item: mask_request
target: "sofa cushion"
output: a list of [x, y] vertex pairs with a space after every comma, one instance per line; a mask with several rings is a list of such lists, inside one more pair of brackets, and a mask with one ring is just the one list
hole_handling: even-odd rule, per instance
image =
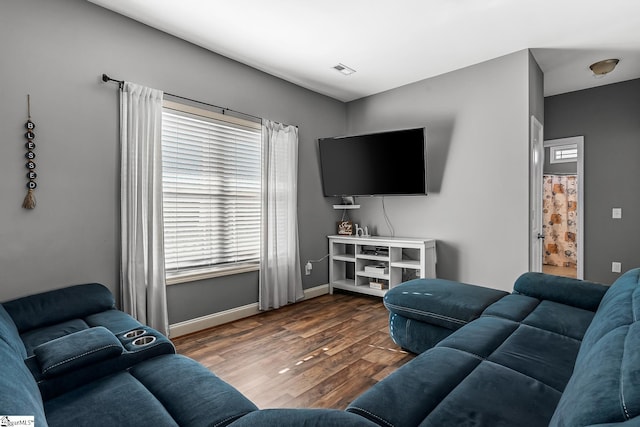
[[62, 374], [71, 371], [108, 359], [119, 356], [124, 350], [121, 343], [116, 336], [104, 327], [94, 327], [65, 336], [45, 343], [35, 348], [34, 352], [44, 377], [49, 377]]
[[[523, 373], [490, 361], [472, 353], [439, 345], [423, 353], [384, 379], [355, 400], [347, 409], [383, 426], [450, 426], [473, 425], [500, 426], [539, 426], [547, 424], [562, 393]], [[451, 339], [461, 332], [472, 328], [480, 320], [453, 333], [447, 340]], [[484, 322], [501, 321], [488, 319]]]
[[468, 327], [460, 329], [437, 345], [439, 347], [449, 347], [464, 351], [526, 375], [552, 388], [562, 392], [570, 377], [575, 359], [581, 342], [575, 339], [552, 332], [509, 320], [488, 316], [483, 316]]
[[580, 308], [547, 300], [539, 300], [535, 298], [518, 294], [511, 294], [490, 306], [483, 312], [482, 317], [496, 317], [503, 318], [579, 340], [583, 338], [594, 317], [594, 312]]
[[473, 426], [536, 427], [547, 426], [561, 393], [528, 376], [500, 365], [485, 361], [461, 381], [419, 425], [423, 427], [464, 426]]
[[194, 426], [226, 426], [238, 418], [257, 409], [254, 404], [232, 387], [217, 377], [197, 362], [180, 355], [163, 355], [140, 363], [129, 369], [92, 382], [46, 402], [45, 409], [50, 426], [89, 426], [93, 427], [120, 426], [152, 427], [173, 426], [189, 427]]
[[471, 354], [444, 347], [434, 347], [418, 356], [392, 373], [382, 381], [366, 391], [350, 404], [346, 411], [355, 413], [383, 426], [418, 426], [451, 392], [459, 383], [481, 363], [481, 359]]
[[495, 352], [507, 338], [513, 334], [519, 327], [519, 323], [500, 318], [488, 317], [482, 317], [477, 320], [468, 328], [462, 328], [439, 343], [436, 347], [444, 347], [459, 350], [473, 355], [481, 359], [485, 359]]
[[611, 287], [604, 297], [596, 314], [584, 337], [575, 365], [573, 374], [565, 390], [552, 420], [552, 426], [573, 425], [586, 425], [624, 422], [640, 416], [640, 351], [640, 325], [637, 321], [640, 316], [640, 268], [623, 274]]
[[483, 310], [492, 303], [507, 295], [506, 292], [488, 288], [470, 285], [442, 279], [414, 279], [395, 287], [387, 292], [384, 297], [384, 304], [391, 313], [395, 313], [407, 318], [443, 327], [451, 330], [455, 330], [480, 316]]
[[627, 272], [617, 279], [604, 296], [590, 326], [585, 334], [577, 363], [583, 357], [583, 353], [590, 350], [596, 343], [600, 339], [613, 330], [621, 326], [628, 325], [640, 317], [640, 269], [635, 269]]
[[35, 348], [40, 345], [49, 341], [77, 332], [88, 329], [90, 327], [81, 319], [74, 319], [43, 327], [31, 330], [20, 335], [24, 344], [28, 356], [32, 356]]
[[142, 324], [129, 315], [121, 311], [113, 309], [109, 309], [104, 311], [87, 316], [88, 317], [69, 320], [56, 324], [34, 329], [20, 335], [24, 344], [28, 356], [33, 355], [33, 349], [42, 344], [57, 338], [93, 327], [101, 326], [111, 331], [113, 334], [118, 335], [124, 332], [139, 328], [144, 328]]
[[573, 367], [580, 345], [580, 341], [575, 339], [541, 329], [522, 324], [486, 359], [490, 361], [525, 375], [559, 392], [563, 391], [571, 375]]
[[82, 387], [77, 388], [45, 403], [45, 413], [50, 427], [61, 426], [85, 426], [89, 427], [112, 426], [154, 426], [162, 427], [166, 426], [177, 427], [177, 423], [163, 406], [144, 385], [124, 371], [102, 379], [91, 382]]
[[374, 427], [378, 425], [364, 418], [353, 413], [332, 409], [267, 409], [249, 413], [231, 424], [232, 427], [254, 427], [258, 426], [265, 427], [271, 426], [276, 427], [368, 427]]
[[25, 297], [2, 303], [21, 333], [34, 329], [56, 324], [73, 319], [86, 317], [92, 314], [111, 309], [115, 307], [115, 299], [109, 290], [101, 284], [94, 283], [92, 284], [76, 285]]
[[21, 354], [17, 353], [13, 347], [2, 338], [0, 338], [0, 415], [27, 415], [34, 416], [35, 426], [47, 426], [43, 407], [43, 403], [35, 380], [24, 362]]
[[27, 357], [27, 352], [15, 324], [10, 316], [0, 303], [0, 339], [4, 340], [6, 344], [10, 346], [16, 353], [20, 355], [23, 359]]
[[[34, 355], [25, 361], [36, 379], [43, 399], [47, 401], [84, 385], [90, 382], [129, 368], [138, 363], [162, 355], [175, 353], [175, 348], [168, 338], [151, 328], [142, 326], [135, 329], [145, 332], [141, 336], [128, 338], [121, 334], [114, 337], [112, 333], [104, 328], [91, 328], [76, 334], [72, 334], [55, 341], [66, 342], [69, 338], [73, 339], [77, 335], [81, 337], [83, 333], [98, 329], [104, 332], [105, 338], [111, 336], [103, 342], [106, 343], [112, 341], [114, 353], [101, 351], [98, 357], [93, 358], [90, 364], [83, 365], [70, 363], [65, 366], [74, 368], [51, 375], [42, 375], [42, 368]], [[133, 344], [138, 339], [147, 339], [151, 338], [152, 342], [140, 345]], [[80, 344], [86, 348], [91, 345]], [[96, 356], [90, 353], [90, 357]], [[54, 346], [53, 351], [57, 351]]]
[[640, 351], [640, 324], [636, 322], [630, 326], [622, 326], [610, 332], [600, 339], [593, 347], [586, 351], [581, 361], [577, 366], [555, 412], [550, 426], [581, 425], [589, 425], [624, 422], [640, 415]]
[[141, 323], [128, 314], [116, 309], [110, 309], [86, 316], [83, 320], [89, 327], [102, 326], [108, 329], [113, 333], [117, 335], [140, 327]]
[[527, 296], [511, 294], [502, 298], [485, 309], [482, 316], [495, 316], [519, 322], [523, 321], [540, 303], [539, 299]]
[[244, 415], [258, 408], [237, 390], [212, 373], [202, 365], [193, 360], [180, 355], [165, 355], [137, 364], [130, 369], [130, 374], [144, 385], [169, 412], [174, 420], [181, 426], [195, 426], [202, 425], [225, 426]]
[[524, 294], [542, 300], [548, 300], [596, 312], [600, 302], [604, 295], [608, 290], [607, 286], [599, 283], [583, 280], [540, 273], [529, 272], [521, 275], [514, 284], [514, 292]]
[[593, 320], [594, 312], [588, 310], [554, 302], [553, 301], [543, 300], [521, 323], [531, 326], [568, 337], [578, 340], [582, 340], [585, 332]]

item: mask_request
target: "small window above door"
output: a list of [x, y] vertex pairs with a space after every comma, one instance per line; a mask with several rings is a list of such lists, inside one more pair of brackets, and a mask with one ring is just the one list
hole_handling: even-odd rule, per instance
[[563, 163], [576, 162], [578, 157], [578, 151], [577, 146], [572, 144], [573, 145], [551, 146], [550, 149], [550, 163]]

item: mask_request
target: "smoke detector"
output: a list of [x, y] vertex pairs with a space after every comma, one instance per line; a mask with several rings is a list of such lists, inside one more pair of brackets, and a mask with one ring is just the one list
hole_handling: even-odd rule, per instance
[[352, 74], [356, 72], [355, 70], [343, 64], [340, 63], [336, 65], [332, 68], [347, 76]]

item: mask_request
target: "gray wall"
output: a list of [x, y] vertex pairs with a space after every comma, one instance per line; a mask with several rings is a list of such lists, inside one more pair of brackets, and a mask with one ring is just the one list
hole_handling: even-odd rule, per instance
[[[346, 107], [343, 103], [307, 90], [210, 52], [81, 0], [2, 0], [0, 9], [0, 136], [0, 301], [71, 284], [96, 281], [103, 283], [119, 296], [119, 192], [118, 95], [117, 86], [100, 82], [101, 73], [285, 123], [298, 125], [300, 130], [299, 207], [301, 260], [321, 258], [327, 251], [326, 235], [334, 232], [334, 212], [322, 194], [315, 139], [322, 136], [343, 134], [346, 130]], [[206, 281], [169, 286], [169, 322], [174, 323], [257, 301], [257, 273], [249, 273]], [[26, 94], [31, 94], [33, 119], [36, 125], [38, 187], [36, 193], [38, 207], [30, 212], [20, 207], [26, 190], [23, 126], [26, 119]], [[305, 289], [328, 282], [326, 265], [314, 268], [312, 276], [303, 276]]]
[[[634, 163], [638, 156], [639, 96], [638, 80], [541, 100], [542, 75], [527, 50], [346, 104], [317, 94], [182, 41], [81, 0], [5, 0], [0, 3], [0, 74], [0, 278], [0, 301], [77, 282], [102, 281], [118, 295], [118, 216], [119, 204], [118, 93], [114, 85], [99, 82], [102, 73], [300, 127], [299, 219], [302, 262], [320, 258], [327, 253], [326, 234], [333, 234], [340, 213], [331, 209], [332, 200], [322, 198], [316, 138], [416, 126], [428, 126], [430, 195], [423, 197], [389, 197], [384, 201], [397, 235], [438, 238], [438, 275], [510, 290], [514, 279], [528, 267], [528, 197], [529, 115], [540, 117], [545, 107], [545, 139], [585, 135], [586, 222], [585, 275], [591, 280], [612, 281], [610, 261], [622, 261], [624, 269], [638, 263], [637, 230], [639, 177]], [[257, 301], [257, 273], [239, 275], [168, 287], [170, 323], [175, 323]], [[25, 191], [24, 127], [27, 93], [32, 94], [32, 114], [37, 126], [38, 207], [30, 212], [20, 207]], [[361, 198], [362, 209], [353, 218], [382, 234], [388, 234], [379, 198]], [[303, 278], [305, 289], [328, 282], [326, 260]], [[623, 220], [611, 221], [610, 208], [623, 207]]]
[[540, 123], [544, 125], [544, 75], [530, 50], [529, 53], [529, 114], [535, 116]]
[[[538, 67], [531, 64], [532, 58], [526, 50], [349, 103], [348, 108], [348, 131], [353, 134], [399, 128], [427, 126], [429, 196], [385, 197], [386, 210], [398, 236], [418, 236], [437, 238], [437, 272], [439, 277], [472, 282], [511, 291], [515, 277], [528, 269], [528, 252], [529, 118], [532, 111], [542, 109], [542, 78]], [[390, 235], [385, 223], [380, 198], [358, 198], [362, 208], [353, 214], [356, 221], [375, 229], [377, 234]], [[384, 158], [378, 167], [384, 171]]]
[[[583, 135], [584, 139], [584, 168], [585, 242], [584, 255], [585, 279], [608, 283], [612, 282], [620, 275], [611, 271], [611, 261], [621, 261], [623, 271], [640, 266], [640, 169], [637, 164], [640, 157], [640, 79], [624, 82], [545, 98], [545, 139], [553, 139]], [[615, 220], [610, 217], [612, 207], [622, 207], [624, 218]]]

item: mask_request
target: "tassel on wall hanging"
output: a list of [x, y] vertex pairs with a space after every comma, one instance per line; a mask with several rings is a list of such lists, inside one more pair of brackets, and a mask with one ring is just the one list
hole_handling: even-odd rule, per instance
[[27, 141], [25, 145], [27, 152], [25, 156], [27, 159], [26, 168], [28, 169], [27, 176], [28, 181], [27, 186], [28, 190], [23, 202], [22, 207], [26, 209], [34, 209], [36, 205], [34, 191], [37, 186], [35, 179], [36, 179], [37, 175], [35, 171], [36, 165], [34, 161], [35, 157], [35, 153], [34, 151], [36, 146], [33, 140], [35, 137], [34, 128], [35, 130], [35, 125], [31, 118], [30, 103], [30, 95], [27, 95], [28, 119], [25, 125], [26, 130], [25, 137]]

